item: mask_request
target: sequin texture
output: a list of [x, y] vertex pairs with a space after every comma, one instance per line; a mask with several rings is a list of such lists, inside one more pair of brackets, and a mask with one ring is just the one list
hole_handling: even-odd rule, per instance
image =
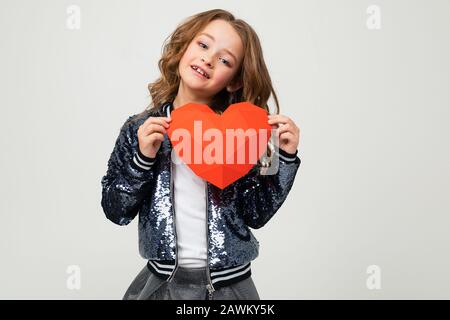
[[[137, 129], [150, 116], [165, 116], [167, 104], [140, 114], [129, 117], [122, 127], [109, 160], [106, 174], [102, 179], [102, 194], [101, 205], [107, 218], [118, 225], [127, 225], [139, 214], [138, 230], [139, 234], [139, 252], [143, 258], [158, 260], [176, 260], [176, 240], [174, 210], [171, 195], [171, 154], [172, 146], [166, 134], [157, 155], [156, 159], [150, 170], [144, 170], [133, 164], [133, 158], [138, 149]], [[279, 209], [285, 200], [292, 186], [301, 161], [297, 156], [294, 161], [285, 162], [280, 157], [278, 172], [272, 175], [261, 175], [258, 164], [245, 176], [228, 186], [223, 190], [207, 182], [206, 187], [207, 197], [208, 241], [209, 268], [230, 267], [246, 263], [256, 258], [259, 251], [259, 243], [250, 230], [263, 227]]]

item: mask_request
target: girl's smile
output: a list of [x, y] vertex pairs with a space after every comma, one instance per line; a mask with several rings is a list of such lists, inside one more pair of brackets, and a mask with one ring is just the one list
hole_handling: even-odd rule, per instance
[[204, 70], [199, 67], [195, 65], [192, 65], [191, 68], [194, 73], [197, 77], [199, 77], [204, 80], [206, 80], [210, 78], [208, 74]]

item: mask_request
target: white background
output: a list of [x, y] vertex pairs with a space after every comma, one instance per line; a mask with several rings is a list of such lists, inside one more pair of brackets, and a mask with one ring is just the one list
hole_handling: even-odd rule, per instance
[[[34, 1], [0, 0], [0, 90], [1, 94], [0, 139], [1, 154], [0, 215], [0, 299], [121, 299], [128, 286], [146, 262], [138, 254], [137, 219], [123, 228], [106, 219], [101, 207], [101, 180], [120, 128], [128, 116], [143, 111], [150, 101], [147, 85], [159, 76], [157, 65], [163, 42], [181, 20], [195, 13], [215, 8], [227, 9], [253, 26], [261, 39], [265, 59], [281, 104], [281, 113], [291, 117], [301, 129], [299, 155], [302, 161], [294, 186], [284, 205], [264, 228], [254, 232], [261, 244], [260, 255], [253, 263], [253, 278], [262, 299], [349, 299], [450, 298], [449, 222], [450, 158], [449, 146], [450, 90], [449, 1], [211, 1], [64, 1], [48, 0]], [[66, 25], [69, 5], [78, 5], [81, 10], [81, 30], [70, 30]], [[81, 289], [67, 289], [67, 268], [75, 264], [81, 269]], [[370, 16], [366, 11], [370, 5], [378, 5], [381, 11], [381, 30], [370, 30], [366, 23]], [[381, 268], [381, 289], [369, 290], [366, 284], [370, 264]]]

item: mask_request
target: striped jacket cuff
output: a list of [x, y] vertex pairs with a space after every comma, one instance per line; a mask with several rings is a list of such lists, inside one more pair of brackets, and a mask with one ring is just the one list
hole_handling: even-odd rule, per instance
[[283, 150], [283, 149], [277, 148], [279, 149], [275, 149], [275, 152], [278, 157], [283, 161], [287, 163], [292, 163], [296, 161], [298, 151], [297, 149], [295, 153], [289, 153]]
[[142, 171], [146, 171], [150, 170], [152, 166], [155, 162], [156, 157], [152, 158], [146, 156], [142, 154], [138, 146], [137, 150], [134, 155], [132, 161], [133, 166], [138, 170]]

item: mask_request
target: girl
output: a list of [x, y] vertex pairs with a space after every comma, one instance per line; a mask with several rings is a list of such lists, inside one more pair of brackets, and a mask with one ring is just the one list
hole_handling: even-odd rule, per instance
[[[251, 261], [258, 256], [259, 245], [249, 228], [260, 228], [268, 222], [285, 200], [293, 184], [300, 162], [297, 152], [299, 141], [299, 129], [291, 119], [279, 114], [278, 100], [271, 83], [257, 35], [248, 24], [224, 10], [217, 9], [200, 13], [189, 18], [177, 27], [164, 47], [163, 55], [159, 62], [162, 77], [148, 86], [153, 101], [151, 107], [138, 114], [129, 117], [122, 127], [109, 161], [106, 175], [102, 179], [102, 208], [107, 218], [119, 225], [127, 225], [139, 214], [139, 253], [148, 262], [130, 285], [122, 299], [260, 299], [251, 276]], [[230, 104], [247, 101], [268, 111], [267, 101], [272, 92], [277, 106], [277, 115], [269, 116], [268, 123], [277, 128], [278, 148], [272, 149], [269, 165], [275, 156], [279, 159], [277, 173], [270, 175], [262, 174], [264, 166], [261, 160], [244, 176], [222, 190], [198, 177], [176, 156], [166, 132], [170, 124], [170, 112], [189, 102], [206, 104], [217, 113], [222, 113]]]

